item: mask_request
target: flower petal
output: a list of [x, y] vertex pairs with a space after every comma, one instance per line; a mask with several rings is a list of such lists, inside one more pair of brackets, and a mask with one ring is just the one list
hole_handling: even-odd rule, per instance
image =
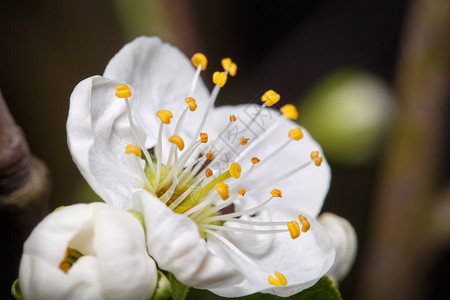
[[30, 254], [23, 254], [20, 266], [20, 286], [25, 299], [29, 300], [36, 299], [47, 299], [51, 300], [66, 299], [76, 300], [79, 299], [102, 299], [99, 283], [88, 280], [94, 277], [96, 269], [92, 268], [80, 268], [84, 270], [89, 270], [89, 274], [82, 272], [76, 271], [68, 276], [61, 270], [55, 267], [47, 261], [37, 256]]
[[144, 179], [139, 177], [140, 171], [134, 157], [125, 154], [125, 149], [128, 144], [137, 145], [130, 128], [126, 113], [124, 100], [115, 97], [115, 87], [120, 82], [111, 80], [99, 76], [95, 76], [84, 80], [77, 85], [71, 96], [70, 107], [67, 125], [68, 143], [71, 154], [81, 173], [99, 196], [112, 205], [123, 208], [131, 208], [130, 200], [133, 189], [144, 187]]
[[326, 229], [333, 240], [336, 251], [336, 259], [331, 269], [327, 272], [327, 276], [331, 277], [337, 281], [343, 280], [350, 270], [355, 260], [357, 252], [357, 235], [352, 225], [347, 220], [332, 213], [322, 213], [318, 218], [318, 220]]
[[156, 140], [160, 121], [155, 115], [157, 111], [163, 109], [171, 111], [174, 117], [170, 125], [164, 125], [164, 154], [168, 152], [167, 138], [173, 134], [177, 118], [188, 105], [183, 101], [187, 97], [192, 97], [196, 100], [198, 107], [195, 112], [189, 112], [182, 128], [180, 136], [188, 142], [199, 137], [193, 137], [200, 123], [207, 104], [209, 94], [200, 77], [193, 95], [188, 94], [194, 77], [195, 69], [188, 58], [177, 48], [167, 43], [162, 43], [158, 37], [139, 37], [126, 45], [111, 59], [104, 72], [104, 76], [130, 85], [135, 89], [133, 113], [139, 126], [143, 129], [151, 140]]
[[[319, 168], [312, 164], [278, 183], [274, 183], [275, 179], [303, 164], [311, 161], [310, 157], [311, 151], [318, 151], [322, 154], [321, 146], [310, 136], [306, 129], [302, 128], [303, 138], [297, 141], [293, 140], [277, 152], [273, 152], [289, 140], [288, 133], [291, 129], [301, 127], [290, 120], [280, 117], [279, 113], [271, 109], [264, 109], [255, 120], [251, 122], [260, 106], [253, 104], [246, 104], [237, 106], [225, 106], [219, 107], [212, 111], [206, 127], [213, 141], [226, 125], [229, 115], [234, 114], [238, 120], [232, 124], [219, 140], [218, 148], [222, 150], [230, 149], [222, 159], [227, 164], [237, 159], [243, 170], [243, 175], [249, 170], [252, 165], [250, 161], [252, 157], [258, 157], [261, 161], [255, 168], [250, 176], [240, 182], [239, 187], [247, 190], [246, 197], [251, 196], [252, 198], [266, 200], [273, 187], [282, 190], [283, 198], [278, 201], [272, 201], [268, 206], [279, 206], [293, 208], [299, 208], [313, 216], [317, 216], [321, 209], [330, 184], [331, 174], [329, 166], [325, 159]], [[240, 137], [251, 138], [246, 146], [239, 145]], [[270, 186], [261, 189], [266, 183]], [[269, 160], [265, 164], [264, 160]]]
[[[269, 275], [260, 269], [253, 266], [248, 263], [213, 236], [208, 235], [208, 244], [220, 257], [227, 257], [230, 265], [241, 271], [246, 277], [246, 281], [234, 287], [212, 289], [212, 292], [225, 297], [233, 297], [251, 294], [257, 292], [270, 293], [282, 296], [292, 295], [311, 286], [321, 278], [329, 269], [333, 263], [335, 254], [332, 242], [326, 231], [314, 218], [302, 213], [307, 218], [311, 225], [311, 229], [307, 232], [302, 234], [298, 239], [293, 240], [289, 237], [289, 233], [280, 233], [276, 234], [271, 248], [263, 255], [253, 255], [249, 253], [244, 253], [258, 265], [270, 272], [278, 271], [286, 276], [288, 285], [276, 287], [270, 285], [267, 279]], [[284, 208], [270, 208], [270, 213], [274, 221], [294, 220], [299, 212]], [[240, 239], [228, 238], [237, 248], [241, 248], [240, 243], [247, 239], [253, 239], [253, 234], [242, 235]]]
[[151, 259], [147, 253], [145, 242], [145, 237], [143, 228], [136, 218], [130, 214], [118, 209], [98, 203], [94, 205], [95, 230], [94, 242], [93, 242], [97, 257], [99, 269], [101, 275], [102, 295], [107, 299], [147, 299], [155, 289], [157, 281], [157, 275], [155, 262]]
[[187, 217], [180, 214], [175, 213], [171, 210], [158, 199], [154, 197], [145, 190], [141, 190], [136, 192], [133, 196], [135, 208], [143, 214], [146, 228], [147, 244], [149, 253], [157, 262], [159, 267], [174, 274], [179, 281], [187, 285], [198, 288], [205, 288], [207, 289], [221, 287], [225, 288], [238, 283], [244, 279], [241, 273], [237, 271], [226, 262], [209, 249], [205, 241], [199, 235], [198, 228], [194, 222]]

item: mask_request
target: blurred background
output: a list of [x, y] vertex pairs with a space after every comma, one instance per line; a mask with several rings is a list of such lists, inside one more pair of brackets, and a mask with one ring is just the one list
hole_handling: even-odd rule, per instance
[[[355, 266], [339, 287], [344, 299], [375, 299], [371, 293], [392, 282], [412, 281], [416, 286], [416, 299], [438, 299], [447, 293], [445, 285], [450, 275], [448, 238], [449, 214], [434, 215], [435, 211], [448, 212], [449, 147], [448, 63], [450, 36], [428, 26], [427, 20], [436, 20], [438, 28], [448, 29], [449, 10], [445, 0], [429, 1], [435, 14], [421, 16], [418, 7], [427, 1], [385, 0], [246, 1], [168, 0], [91, 1], [21, 0], [0, 0], [0, 87], [12, 115], [24, 131], [33, 154], [44, 161], [50, 170], [52, 181], [50, 209], [84, 200], [90, 193], [72, 160], [67, 147], [65, 125], [68, 112], [70, 94], [77, 83], [87, 77], [102, 73], [110, 58], [127, 42], [140, 35], [156, 35], [180, 48], [188, 57], [199, 50], [207, 55], [209, 63], [203, 79], [211, 89], [211, 73], [220, 68], [220, 58], [230, 57], [238, 64], [238, 75], [229, 82], [218, 99], [217, 105], [251, 102], [259, 93], [274, 88], [282, 97], [282, 104], [295, 103], [299, 109], [299, 123], [307, 128], [323, 147], [332, 169], [332, 182], [323, 210], [335, 213], [350, 221], [358, 234], [359, 251]], [[8, 299], [10, 285], [17, 276], [17, 263], [21, 253], [11, 253], [6, 242], [1, 253], [2, 260], [11, 262], [2, 266], [0, 298]], [[426, 42], [415, 42], [413, 38], [422, 36], [439, 45], [432, 55], [433, 67], [424, 66], [423, 60], [427, 61]], [[438, 232], [443, 238], [430, 239], [436, 235], [426, 231], [420, 220], [440, 219]], [[424, 244], [431, 246], [414, 254], [420, 259], [396, 263], [399, 253], [408, 253]], [[404, 267], [418, 271], [415, 275], [407, 272], [396, 274], [414, 277], [390, 278], [389, 263], [393, 270]], [[414, 201], [416, 182], [427, 184], [420, 192], [420, 199]], [[411, 126], [416, 112], [423, 117], [423, 121]], [[411, 180], [395, 185], [409, 174], [415, 175]], [[406, 222], [394, 213], [405, 210]], [[391, 190], [405, 196], [404, 200], [391, 204], [399, 198]], [[417, 214], [419, 222], [412, 222], [409, 213]], [[428, 75], [423, 78], [407, 77], [415, 73]], [[427, 78], [441, 84], [429, 87]], [[416, 136], [414, 128], [425, 135]], [[416, 94], [421, 96], [419, 100], [411, 100]], [[400, 295], [390, 299], [407, 299]]]

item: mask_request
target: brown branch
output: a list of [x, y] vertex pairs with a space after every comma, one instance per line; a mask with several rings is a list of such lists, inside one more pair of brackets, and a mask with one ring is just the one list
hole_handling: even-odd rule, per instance
[[44, 163], [31, 156], [25, 137], [21, 129], [15, 123], [0, 92], [0, 238], [4, 246], [0, 248], [0, 255], [3, 259], [2, 268], [5, 278], [1, 277], [0, 286], [0, 291], [7, 291], [17, 276], [17, 270], [22, 251], [22, 246], [31, 231], [36, 225], [48, 212], [48, 204], [50, 188], [49, 172]]
[[[450, 94], [450, 0], [418, 0], [414, 2], [407, 20], [397, 73], [396, 90], [399, 102], [399, 112], [396, 124], [392, 133], [392, 140], [387, 150], [384, 169], [375, 203], [374, 215], [372, 221], [372, 234], [369, 242], [359, 299], [423, 299], [424, 282], [438, 250], [442, 245], [442, 235], [436, 232], [436, 223], [433, 219], [436, 200], [439, 193], [436, 184], [441, 164], [443, 138], [447, 133], [445, 127], [445, 106]], [[446, 216], [447, 224], [450, 216]]]
[[30, 173], [30, 162], [31, 164], [29, 149], [22, 131], [19, 126], [16, 125], [4, 101], [2, 94], [0, 90], [0, 195], [8, 194], [24, 185], [28, 178]]

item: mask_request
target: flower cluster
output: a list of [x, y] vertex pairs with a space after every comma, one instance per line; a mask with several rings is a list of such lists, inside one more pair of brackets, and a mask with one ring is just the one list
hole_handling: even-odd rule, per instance
[[[67, 128], [69, 149], [79, 170], [94, 190], [107, 204], [81, 204], [64, 208], [50, 215], [35, 229], [25, 245], [20, 272], [20, 282], [25, 298], [112, 298], [149, 299], [157, 286], [157, 268], [172, 274], [185, 285], [209, 290], [221, 296], [234, 297], [260, 292], [288, 296], [311, 286], [330, 270], [335, 260], [334, 241], [317, 219], [329, 186], [330, 170], [319, 146], [306, 131], [293, 121], [298, 115], [294, 106], [288, 104], [276, 110], [281, 96], [271, 89], [262, 94], [260, 104], [215, 107], [214, 103], [220, 91], [237, 72], [237, 66], [229, 57], [222, 60], [223, 71], [214, 72], [213, 78], [214, 88], [210, 94], [199, 76], [207, 66], [207, 58], [198, 52], [189, 60], [178, 49], [155, 38], [140, 37], [125, 46], [109, 63], [103, 75], [88, 78], [79, 83], [72, 93]], [[43, 272], [54, 279], [56, 284], [43, 276]], [[126, 211], [131, 210], [138, 218]]]

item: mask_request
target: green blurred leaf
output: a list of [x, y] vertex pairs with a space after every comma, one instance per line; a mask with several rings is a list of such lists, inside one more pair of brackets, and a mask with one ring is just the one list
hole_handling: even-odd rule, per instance
[[184, 300], [189, 289], [189, 287], [185, 285], [178, 281], [172, 273], [168, 273], [167, 276], [167, 277], [171, 284], [172, 292], [172, 299], [175, 300]]
[[[250, 300], [268, 300], [281, 299], [304, 300], [342, 300], [340, 293], [332, 281], [327, 277], [322, 277], [315, 285], [295, 295], [288, 297], [280, 297], [268, 294], [263, 294], [259, 293], [248, 296], [236, 298], [233, 299]], [[221, 299], [225, 299], [205, 290], [191, 289], [188, 295], [187, 299], [210, 300]]]
[[24, 298], [22, 293], [20, 287], [19, 279], [16, 279], [12, 285], [11, 289], [11, 293], [14, 298], [14, 299], [19, 300], [23, 300]]

